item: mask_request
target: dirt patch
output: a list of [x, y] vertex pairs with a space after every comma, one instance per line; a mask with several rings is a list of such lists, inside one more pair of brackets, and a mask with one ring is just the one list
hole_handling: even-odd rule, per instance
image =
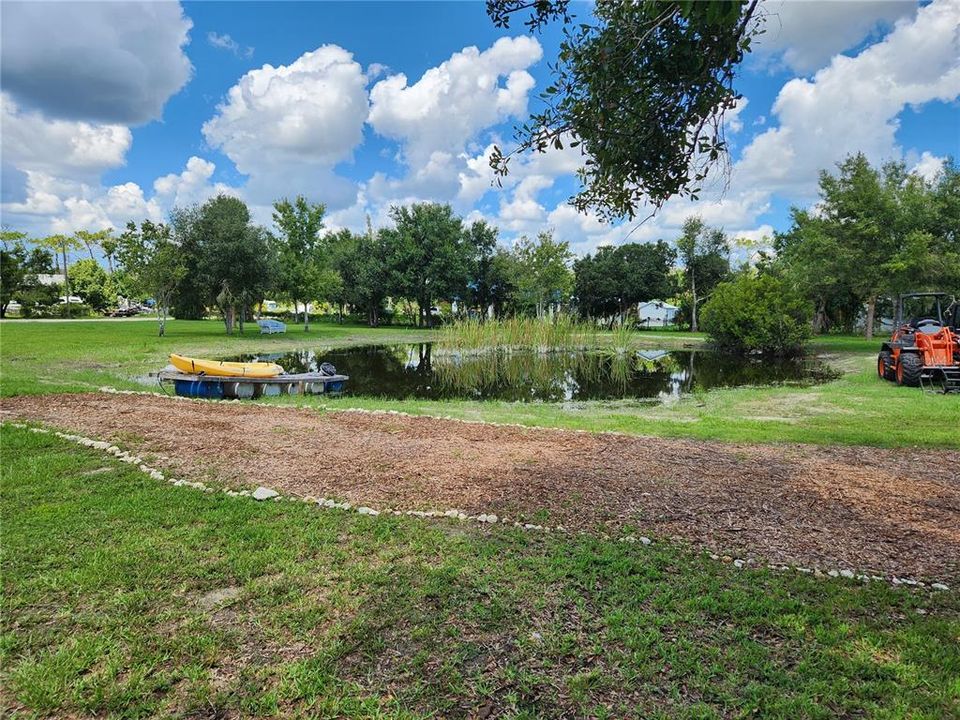
[[205, 610], [211, 610], [235, 600], [239, 597], [242, 591], [237, 587], [230, 586], [209, 591], [198, 598], [198, 605]]
[[94, 476], [109, 473], [115, 470], [115, 467], [104, 466], [106, 467], [101, 467], [82, 472], [81, 475], [86, 476]]
[[754, 445], [505, 427], [383, 414], [330, 413], [265, 406], [174, 401], [159, 397], [88, 394], [5, 398], [0, 406], [5, 416], [41, 421], [103, 439], [144, 438], [135, 450], [169, 456], [166, 466], [187, 477], [200, 474], [296, 494], [333, 497], [381, 508], [460, 510], [472, 513], [485, 512], [590, 531], [632, 526], [649, 535], [685, 539], [713, 549], [781, 562], [872, 571], [915, 577], [960, 578], [960, 452], [792, 445]]

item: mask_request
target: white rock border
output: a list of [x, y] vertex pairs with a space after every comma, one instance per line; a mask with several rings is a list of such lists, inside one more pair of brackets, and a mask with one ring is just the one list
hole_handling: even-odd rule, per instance
[[[231, 497], [248, 497], [258, 501], [297, 501], [315, 505], [320, 508], [355, 512], [362, 515], [377, 516], [383, 514], [424, 518], [444, 518], [490, 525], [502, 524], [527, 531], [556, 532], [565, 533], [569, 531], [561, 525], [551, 526], [508, 520], [493, 513], [471, 515], [456, 509], [441, 511], [404, 510], [391, 508], [380, 510], [365, 506], [355, 506], [345, 501], [341, 502], [328, 498], [285, 496], [270, 488], [259, 486], [254, 490], [222, 488], [221, 492]], [[217, 492], [216, 488], [199, 481], [192, 481], [165, 476], [160, 470], [147, 466], [140, 457], [131, 454], [108, 442], [2, 419], [0, 423], [42, 434], [50, 434], [86, 447], [102, 450], [124, 462], [136, 465], [153, 479], [167, 482], [178, 487], [188, 487], [208, 493]], [[766, 564], [767, 569], [782, 571], [792, 571], [820, 577], [842, 578], [864, 582], [889, 582], [896, 587], [901, 585], [943, 591], [951, 589], [946, 583], [939, 581], [927, 582], [895, 576], [888, 577], [845, 569], [823, 569], [781, 564]], [[755, 560], [736, 558], [705, 550], [706, 556], [715, 561], [731, 564], [738, 569], [756, 566]], [[117, 394], [150, 395], [188, 401], [211, 402], [211, 400], [173, 396], [142, 391], [127, 391], [101, 387], [101, 391]], [[649, 546], [654, 543], [649, 537], [629, 535], [612, 538], [604, 534], [600, 537], [623, 543]], [[346, 412], [422, 417], [399, 411], [350, 409]], [[529, 427], [512, 424], [479, 423], [515, 427]], [[240, 402], [240, 400], [213, 400], [212, 402]], [[448, 418], [460, 422], [472, 423], [476, 422]], [[293, 406], [300, 410], [310, 406]], [[279, 407], [267, 405], [257, 407]]]

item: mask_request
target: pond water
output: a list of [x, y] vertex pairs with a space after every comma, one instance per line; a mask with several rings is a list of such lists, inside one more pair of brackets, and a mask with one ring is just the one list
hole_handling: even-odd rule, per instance
[[824, 364], [814, 361], [763, 361], [746, 359], [704, 350], [638, 350], [621, 356], [600, 350], [541, 353], [530, 351], [491, 351], [464, 355], [429, 343], [417, 344], [368, 346], [316, 351], [308, 349], [284, 353], [238, 356], [235, 360], [277, 362], [289, 373], [315, 371], [321, 362], [333, 363], [339, 372], [350, 376], [346, 394], [401, 399], [462, 399], [552, 402], [627, 399], [665, 400], [686, 393], [721, 387], [780, 384], [808, 384], [825, 381], [834, 375]]

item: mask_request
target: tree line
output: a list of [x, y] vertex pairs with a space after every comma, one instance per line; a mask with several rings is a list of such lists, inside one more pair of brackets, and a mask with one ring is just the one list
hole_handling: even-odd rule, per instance
[[[423, 203], [391, 209], [392, 227], [374, 230], [369, 221], [365, 233], [325, 230], [325, 207], [300, 197], [275, 202], [272, 229], [255, 224], [246, 205], [236, 197], [218, 196], [202, 204], [173, 210], [168, 223], [132, 222], [116, 236], [109, 232], [56, 235], [30, 241], [24, 233], [3, 231], [2, 311], [16, 298], [29, 312], [55, 305], [62, 291], [68, 299], [75, 294], [94, 309], [104, 310], [119, 297], [153, 300], [159, 315], [161, 334], [168, 314], [185, 319], [204, 318], [214, 309], [223, 320], [227, 334], [242, 328], [266, 298], [290, 302], [308, 331], [310, 319], [307, 306], [318, 301], [333, 304], [341, 318], [349, 312], [361, 314], [372, 327], [386, 321], [390, 306], [403, 306], [419, 326], [432, 326], [437, 319], [433, 309], [438, 302], [456, 302], [460, 311], [496, 314], [545, 313], [552, 304], [569, 304], [572, 254], [567, 244], [546, 231], [533, 238], [522, 238], [509, 250], [499, 243], [498, 229], [481, 220], [468, 224], [447, 205]], [[63, 288], [39, 283], [40, 274], [64, 273]], [[91, 258], [69, 263], [70, 256], [85, 247]], [[98, 247], [108, 259], [106, 270], [93, 257]]]
[[[715, 330], [720, 300], [749, 306], [753, 280], [763, 277], [762, 303], [777, 305], [776, 292], [792, 314], [789, 324], [815, 332], [852, 331], [861, 325], [869, 338], [879, 312], [887, 312], [895, 294], [911, 289], [960, 290], [960, 173], [951, 160], [933, 180], [908, 172], [903, 162], [872, 167], [863, 155], [854, 155], [820, 177], [820, 200], [812, 209], [793, 208], [791, 228], [772, 237], [772, 247], [734, 269], [731, 257], [732, 238], [694, 216], [688, 219], [673, 242], [628, 243], [575, 258], [568, 245], [546, 231], [504, 247], [497, 228], [482, 220], [467, 223], [446, 204], [422, 203], [391, 208], [392, 227], [374, 229], [368, 218], [366, 231], [326, 230], [324, 206], [299, 197], [274, 203], [272, 229], [255, 224], [246, 205], [236, 197], [218, 196], [205, 203], [173, 210], [168, 223], [130, 223], [118, 236], [106, 231], [50, 236], [28, 242], [24, 233], [3, 231], [2, 311], [13, 298], [36, 308], [55, 302], [60, 290], [38, 283], [37, 275], [64, 270], [67, 296], [75, 293], [95, 309], [105, 309], [119, 296], [154, 300], [163, 327], [168, 311], [181, 318], [201, 318], [216, 310], [229, 334], [249, 320], [266, 298], [289, 302], [308, 331], [310, 303], [328, 302], [340, 317], [356, 314], [375, 327], [401, 311], [421, 327], [435, 324], [437, 303], [454, 303], [460, 316], [546, 315], [558, 308], [609, 324], [633, 321], [638, 303], [657, 298], [679, 305], [678, 321], [694, 330], [701, 329], [701, 312], [712, 303]], [[751, 309], [756, 317], [749, 320], [727, 313], [730, 328], [763, 321], [763, 310]], [[90, 257], [68, 264], [69, 254], [85, 251]], [[98, 248], [108, 262], [105, 269], [94, 257]]]

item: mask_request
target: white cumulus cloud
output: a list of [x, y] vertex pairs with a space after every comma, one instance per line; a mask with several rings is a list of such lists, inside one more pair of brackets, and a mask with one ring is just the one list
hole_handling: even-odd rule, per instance
[[825, 66], [835, 54], [851, 49], [872, 33], [901, 19], [911, 17], [916, 13], [919, 4], [910, 0], [770, 0], [761, 7], [765, 17], [764, 33], [757, 38], [756, 43], [761, 55], [778, 53], [789, 68], [799, 73], [808, 73]]
[[247, 188], [251, 198], [268, 202], [283, 194], [306, 193], [335, 206], [348, 204], [355, 197], [356, 187], [333, 174], [335, 164], [351, 158], [355, 147], [362, 142], [364, 123], [368, 115], [367, 80], [363, 69], [346, 50], [334, 45], [326, 45], [303, 55], [290, 65], [275, 67], [269, 64], [247, 73], [230, 89], [224, 102], [219, 105], [215, 116], [203, 125], [203, 134], [211, 146], [221, 149], [250, 180]]
[[126, 126], [111, 124], [97, 124], [79, 121], [49, 120], [37, 111], [24, 111], [4, 92], [0, 96], [0, 131], [4, 164], [11, 164], [21, 171], [38, 171], [62, 177], [88, 178], [99, 174], [107, 169], [121, 166], [132, 142], [132, 134]]
[[814, 192], [819, 170], [831, 168], [850, 153], [863, 152], [874, 162], [899, 158], [904, 154], [897, 142], [898, 116], [908, 106], [919, 106], [932, 101], [952, 101], [960, 95], [960, 3], [942, 0], [921, 8], [914, 19], [900, 20], [890, 34], [853, 57], [838, 55], [811, 79], [795, 78], [783, 86], [772, 108], [778, 124], [755, 137], [734, 169], [733, 184], [772, 191], [780, 190], [809, 195]]
[[375, 83], [370, 93], [371, 105], [369, 121], [378, 134], [400, 142], [402, 159], [408, 167], [407, 177], [400, 179], [380, 178], [370, 191], [373, 197], [411, 193], [417, 194], [430, 193], [450, 200], [458, 193], [461, 173], [469, 174], [467, 146], [483, 131], [510, 118], [520, 118], [526, 113], [528, 97], [536, 82], [526, 69], [542, 58], [542, 48], [536, 39], [523, 36], [514, 38], [501, 38], [483, 52], [475, 47], [464, 48], [437, 66], [428, 70], [412, 85], [402, 72]]
[[0, 80], [5, 91], [27, 108], [39, 110], [49, 117], [109, 123], [137, 124], [160, 118], [165, 102], [183, 87], [191, 76], [192, 67], [183, 50], [192, 24], [176, 2], [5, 2], [0, 5]]

